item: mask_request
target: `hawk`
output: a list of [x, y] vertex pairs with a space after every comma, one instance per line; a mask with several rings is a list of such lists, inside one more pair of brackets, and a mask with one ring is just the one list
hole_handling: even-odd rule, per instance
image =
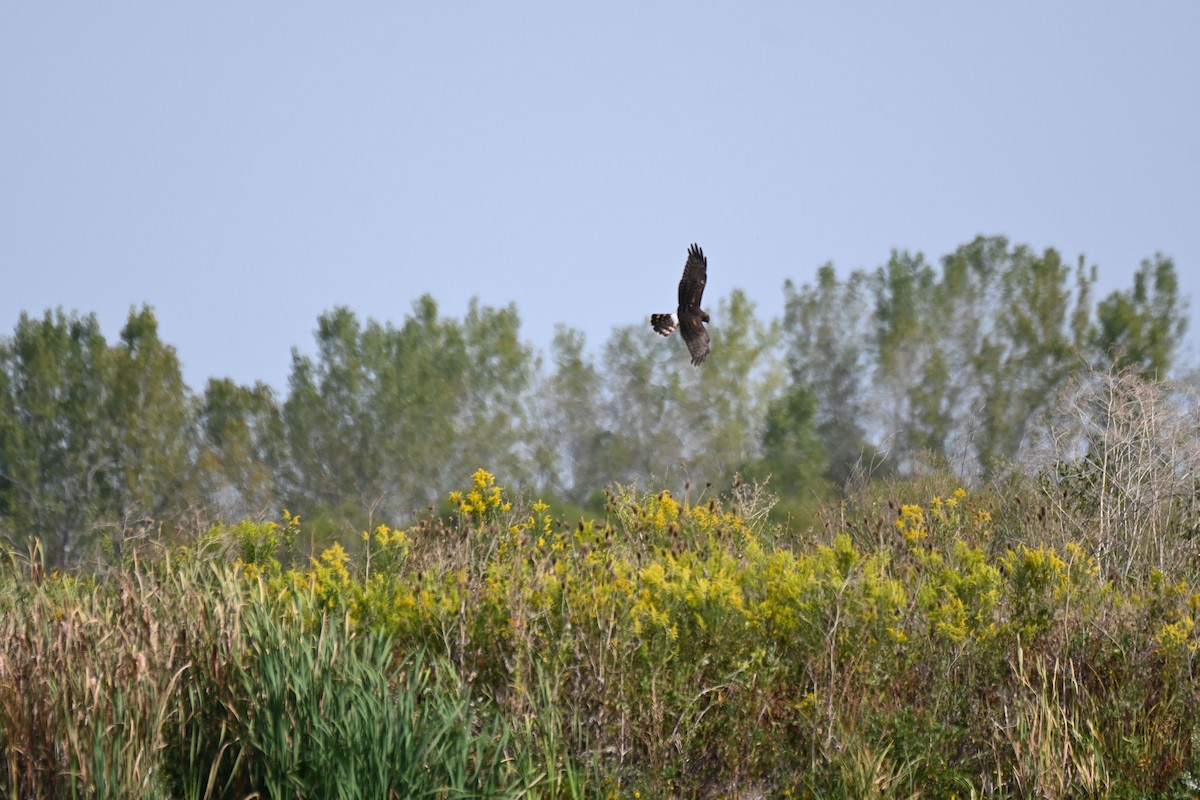
[[709, 335], [703, 324], [710, 321], [709, 314], [700, 308], [702, 295], [706, 284], [707, 260], [698, 244], [691, 244], [678, 290], [678, 305], [676, 314], [651, 314], [650, 321], [655, 331], [666, 338], [678, 327], [692, 357], [692, 364], [698, 366], [703, 362], [709, 353], [710, 343]]

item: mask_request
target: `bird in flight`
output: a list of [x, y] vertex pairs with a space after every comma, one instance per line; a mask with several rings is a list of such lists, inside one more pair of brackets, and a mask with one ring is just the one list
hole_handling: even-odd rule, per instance
[[678, 289], [678, 306], [675, 314], [651, 314], [650, 321], [655, 331], [666, 338], [678, 327], [691, 355], [693, 365], [699, 366], [708, 355], [710, 347], [710, 337], [703, 323], [710, 322], [709, 314], [701, 309], [701, 299], [706, 284], [707, 260], [699, 246], [692, 243]]

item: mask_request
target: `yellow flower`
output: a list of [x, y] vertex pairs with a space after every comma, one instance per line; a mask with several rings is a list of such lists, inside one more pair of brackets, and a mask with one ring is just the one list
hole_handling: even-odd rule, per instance
[[479, 489], [483, 489], [494, 484], [495, 480], [494, 475], [481, 468], [474, 473], [472, 477], [474, 485]]

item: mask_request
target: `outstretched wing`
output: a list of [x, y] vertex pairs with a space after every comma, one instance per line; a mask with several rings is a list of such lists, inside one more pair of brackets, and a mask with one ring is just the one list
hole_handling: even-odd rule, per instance
[[706, 283], [707, 261], [700, 247], [696, 244], [692, 244], [689, 250], [683, 273], [678, 289], [678, 303], [681, 319], [685, 311], [700, 314], [701, 300]]
[[710, 345], [709, 335], [699, 315], [688, 314], [680, 319], [680, 333], [684, 340], [692, 357], [692, 364], [698, 366], [703, 362], [709, 353]]

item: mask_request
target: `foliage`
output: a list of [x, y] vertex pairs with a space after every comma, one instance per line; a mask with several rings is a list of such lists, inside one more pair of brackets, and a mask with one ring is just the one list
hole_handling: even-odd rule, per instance
[[283, 581], [281, 568], [249, 570], [246, 562], [227, 563], [219, 553], [242, 545], [211, 535], [151, 566], [137, 560], [105, 581], [45, 573], [39, 561], [11, 557], [0, 579], [0, 752], [4, 752], [0, 797], [245, 797], [256, 792], [273, 797], [343, 797], [574, 796], [561, 789], [579, 774], [552, 730], [540, 735], [536, 751], [527, 725], [496, 715], [496, 706], [474, 693], [453, 666], [335, 611], [326, 614], [319, 586], [335, 577], [314, 563], [312, 585]]
[[426, 296], [398, 328], [336, 309], [318, 320], [316, 355], [295, 354], [288, 395], [214, 379], [200, 399], [191, 395], [149, 309], [133, 310], [116, 343], [105, 342], [94, 316], [21, 317], [11, 338], [0, 339], [0, 534], [14, 544], [0, 570], [0, 797], [484, 796], [495, 797], [1192, 796], [1200, 784], [1197, 661], [1200, 608], [1195, 397], [1175, 384], [1148, 380], [1169, 368], [1184, 325], [1173, 264], [1161, 256], [1142, 265], [1132, 287], [1090, 307], [1094, 272], [998, 238], [978, 238], [933, 266], [905, 252], [842, 283], [827, 265], [814, 286], [786, 287], [784, 320], [763, 323], [741, 291], [720, 300], [712, 329], [715, 356], [699, 371], [641, 326], [617, 328], [596, 360], [576, 331], [561, 329], [547, 370], [520, 338], [517, 311], [470, 304], [462, 320], [444, 317]]
[[810, 391], [802, 385], [792, 384], [769, 404], [762, 433], [760, 458], [747, 466], [746, 472], [750, 479], [785, 488], [786, 494], [779, 506], [780, 511], [804, 520], [808, 508], [824, 497], [825, 492], [828, 457], [814, 423], [815, 403]]
[[535, 394], [536, 416], [544, 423], [534, 427], [534, 445], [532, 451], [538, 486], [554, 496], [581, 502], [588, 500], [586, 494], [604, 483], [604, 466], [598, 455], [605, 453], [606, 432], [599, 426], [602, 377], [593, 359], [586, 353], [584, 335], [578, 331], [561, 325], [557, 328], [551, 347], [552, 371], [544, 377]]
[[1090, 295], [1097, 273], [1080, 262], [1072, 269], [1053, 248], [1039, 253], [1000, 237], [980, 237], [943, 258], [939, 271], [921, 255], [895, 251], [887, 264], [874, 271], [858, 270], [839, 280], [829, 264], [820, 270], [816, 285], [784, 289], [788, 307], [784, 319], [793, 382], [810, 388], [818, 404], [813, 415], [831, 459], [832, 476], [844, 484], [853, 463], [877, 464], [867, 443], [871, 438], [893, 468], [910, 474], [923, 464], [947, 465], [962, 477], [991, 479], [1006, 474], [1027, 439], [1029, 425], [1069, 381], [1089, 367], [1101, 371], [1132, 366], [1152, 377], [1163, 377], [1184, 330], [1175, 266], [1162, 256], [1142, 265], [1129, 292], [1114, 292], [1093, 309]]
[[244, 639], [245, 656], [236, 669], [237, 691], [255, 701], [243, 710], [241, 741], [247, 784], [262, 788], [269, 797], [437, 797], [448, 791], [468, 796], [501, 797], [511, 776], [504, 763], [506, 739], [502, 721], [476, 710], [453, 675], [415, 655], [397, 663], [392, 638], [380, 632], [356, 632], [344, 617], [324, 615], [310, 631], [304, 624], [304, 600], [297, 597], [299, 615], [255, 604], [247, 608]]
[[126, 541], [181, 524], [195, 495], [193, 411], [174, 350], [158, 339], [156, 319], [148, 308], [131, 311], [118, 345], [107, 345], [95, 318], [47, 312], [41, 321], [22, 315], [12, 338], [0, 340], [0, 531], [20, 542], [40, 536], [51, 564], [62, 564], [98, 542], [118, 557]]
[[471, 796], [579, 797], [782, 796], [1185, 796], [1200, 774], [1194, 659], [1200, 648], [1200, 578], [1181, 562], [1140, 582], [1114, 581], [1078, 543], [1046, 540], [1038, 517], [1005, 519], [1019, 504], [953, 491], [847, 508], [845, 518], [865, 522], [800, 536], [770, 527], [750, 492], [690, 502], [668, 491], [611, 490], [603, 517], [568, 525], [542, 504], [513, 499], [487, 470], [479, 470], [447, 499], [452, 514], [364, 532], [351, 550], [337, 543], [305, 561], [290, 552], [304, 534], [300, 518], [217, 526], [188, 546], [148, 564], [137, 557], [106, 577], [46, 574], [36, 555], [12, 556], [0, 577], [0, 739], [9, 796], [105, 796], [106, 787], [132, 787], [141, 796], [427, 796], [446, 788]]
[[[865, 301], [865, 275], [856, 273], [843, 283], [838, 280], [832, 263], [819, 267], [816, 284], [797, 289], [789, 282], [784, 285], [785, 311], [783, 326], [787, 333], [791, 386], [787, 403], [783, 408], [794, 409], [797, 393], [806, 392], [813, 397], [812, 424], [827, 460], [826, 476], [839, 487], [847, 483], [864, 460], [871, 461], [866, 428], [868, 317], [860, 313]], [[774, 417], [775, 428], [768, 427], [765, 435], [778, 438], [779, 413]], [[786, 482], [785, 486], [801, 488], [806, 484]], [[803, 430], [804, 421], [795, 418], [794, 422]]]
[[1134, 286], [1128, 291], [1114, 291], [1100, 303], [1097, 309], [1098, 325], [1092, 336], [1092, 343], [1097, 352], [1095, 367], [1099, 369], [1135, 370], [1146, 379], [1162, 379], [1171, 365], [1174, 351], [1186, 328], [1185, 302], [1179, 296], [1178, 277], [1172, 260], [1157, 253], [1154, 258], [1143, 261], [1134, 277]]
[[118, 552], [127, 538], [153, 529], [164, 522], [174, 522], [196, 495], [196, 468], [192, 457], [198, 445], [193, 400], [186, 391], [175, 350], [158, 339], [157, 322], [150, 308], [132, 312], [120, 335], [120, 344], [111, 349], [112, 386], [105, 394], [112, 438], [107, 444], [107, 462], [100, 465], [99, 477], [107, 476], [107, 492], [116, 521], [110, 538]]
[[206, 504], [219, 519], [230, 522], [251, 517], [259, 518], [271, 514], [275, 506], [277, 477], [284, 469], [282, 417], [273, 390], [262, 382], [250, 387], [241, 386], [228, 379], [210, 379], [201, 404], [198, 423], [203, 445], [198, 461]]
[[83, 545], [79, 540], [105, 512], [101, 484], [93, 477], [106, 463], [105, 448], [113, 433], [102, 406], [106, 388], [113, 384], [107, 346], [94, 315], [83, 318], [65, 316], [61, 311], [38, 320], [22, 315], [11, 338], [0, 340], [0, 440], [0, 514], [4, 531], [18, 541], [38, 535], [54, 563]]
[[1091, 303], [1096, 271], [997, 237], [978, 237], [933, 264], [920, 255], [894, 251], [885, 265], [840, 278], [831, 263], [820, 267], [813, 285], [784, 284], [782, 319], [761, 319], [744, 291], [717, 298], [711, 332], [715, 356], [699, 370], [643, 325], [617, 327], [594, 354], [578, 331], [561, 328], [545, 362], [522, 338], [517, 307], [491, 308], [472, 298], [461, 318], [448, 317], [425, 295], [396, 323], [358, 318], [350, 309], [335, 308], [317, 318], [313, 354], [294, 353], [287, 392], [212, 379], [198, 397], [182, 382], [177, 353], [160, 339], [152, 310], [132, 309], [117, 342], [105, 342], [95, 318], [49, 312], [40, 320], [22, 315], [11, 338], [0, 339], [0, 535], [18, 547], [38, 536], [52, 565], [120, 560], [140, 538], [175, 536], [210, 523], [273, 518], [285, 507], [305, 509], [309, 542], [328, 543], [384, 521], [410, 521], [446, 503], [442, 489], [482, 462], [555, 506], [595, 514], [603, 509], [603, 487], [614, 484], [665, 487], [685, 497], [727, 490], [747, 477], [779, 494], [775, 519], [808, 523], [828, 491], [855, 496], [876, 480], [946, 469], [974, 487], [1019, 471], [1038, 434], [1034, 424], [1088, 368], [1159, 377], [1172, 365], [1183, 331], [1184, 303], [1172, 261], [1158, 255], [1135, 274], [1132, 288]]

